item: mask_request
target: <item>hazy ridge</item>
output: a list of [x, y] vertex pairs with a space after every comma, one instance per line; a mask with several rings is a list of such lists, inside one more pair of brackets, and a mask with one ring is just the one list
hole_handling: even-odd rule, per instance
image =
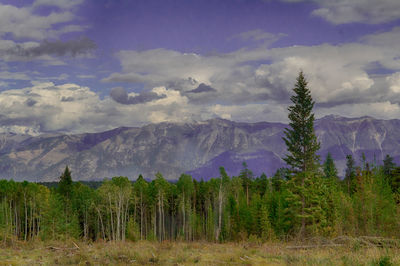
[[[213, 119], [204, 122], [182, 123], [168, 123], [152, 124], [137, 128], [124, 127], [104, 132], [71, 135], [57, 134], [47, 134], [36, 136], [22, 134], [0, 133], [0, 177], [8, 179], [38, 181], [56, 181], [66, 164], [70, 167], [76, 180], [91, 180], [122, 175], [134, 179], [141, 173], [147, 178], [152, 178], [158, 170], [168, 179], [177, 179], [182, 172], [188, 172], [196, 178], [208, 178], [218, 176], [218, 166], [225, 166], [229, 175], [237, 175], [245, 160], [256, 175], [264, 172], [269, 176], [285, 164], [281, 159], [287, 150], [282, 138], [285, 124], [264, 122], [256, 123], [240, 123], [222, 119]], [[345, 118], [332, 115], [316, 120], [315, 125], [316, 134], [321, 144], [320, 154], [322, 162], [329, 150], [332, 154], [340, 173], [344, 170], [346, 154], [352, 154], [357, 162], [364, 151], [368, 160], [380, 164], [385, 154], [391, 154], [396, 162], [400, 162], [400, 120], [380, 120], [369, 117], [353, 118]]]

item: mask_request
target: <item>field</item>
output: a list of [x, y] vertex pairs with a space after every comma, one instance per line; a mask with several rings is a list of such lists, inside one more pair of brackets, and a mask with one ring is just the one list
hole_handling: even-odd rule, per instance
[[64, 242], [38, 242], [16, 243], [0, 249], [0, 265], [128, 265], [255, 265], [400, 265], [400, 248], [382, 248], [370, 246], [368, 247], [355, 243], [332, 247], [294, 248], [290, 245], [276, 242], [260, 244], [252, 243], [235, 243], [215, 244], [204, 242], [168, 242], [160, 243], [143, 241], [119, 243], [105, 242], [86, 243], [80, 242], [68, 241]]

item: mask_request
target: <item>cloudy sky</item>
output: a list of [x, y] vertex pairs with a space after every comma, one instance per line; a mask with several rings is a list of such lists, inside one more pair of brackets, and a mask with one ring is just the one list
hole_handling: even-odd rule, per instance
[[394, 0], [134, 0], [0, 0], [0, 131], [45, 132], [63, 132], [72, 133], [101, 131], [121, 126], [138, 126], [149, 123], [168, 121], [199, 121], [217, 117], [240, 121], [287, 121], [287, 108], [292, 88], [300, 68], [305, 72], [316, 106], [316, 117], [332, 114], [353, 117], [368, 115], [378, 118], [388, 119], [400, 117], [400, 1]]

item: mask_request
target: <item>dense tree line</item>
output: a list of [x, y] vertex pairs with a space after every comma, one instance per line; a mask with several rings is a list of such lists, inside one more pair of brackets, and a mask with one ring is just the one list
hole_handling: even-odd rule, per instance
[[284, 140], [289, 150], [285, 158], [288, 168], [281, 168], [269, 179], [265, 174], [255, 177], [244, 161], [242, 170], [238, 176], [229, 176], [221, 166], [219, 177], [199, 181], [183, 173], [175, 183], [169, 182], [158, 172], [153, 180], [147, 181], [140, 175], [134, 183], [126, 177], [114, 177], [99, 184], [73, 182], [68, 166], [60, 177], [59, 182], [48, 187], [43, 184], [0, 180], [0, 239], [4, 241], [16, 239], [23, 240], [81, 238], [87, 240], [102, 240], [116, 241], [148, 239], [153, 240], [177, 240], [236, 241], [250, 238], [264, 240], [299, 238], [314, 236], [334, 237], [340, 235], [367, 235], [391, 237], [400, 237], [400, 169], [388, 154], [379, 167], [376, 162], [369, 163], [363, 154], [359, 165], [351, 155], [347, 156], [345, 176], [343, 180], [339, 179], [333, 158], [329, 152], [321, 166], [317, 153], [319, 145], [313, 129], [314, 116], [312, 112], [314, 104], [303, 73], [299, 73], [292, 98], [293, 105], [289, 107], [290, 128], [286, 129]]
[[348, 157], [348, 164], [353, 168], [347, 169], [345, 178], [341, 180], [337, 177], [334, 163], [329, 154], [319, 173], [304, 180], [305, 184], [302, 188], [288, 169], [279, 169], [274, 176], [267, 178], [266, 174], [255, 178], [245, 165], [239, 176], [228, 176], [223, 168], [220, 169], [220, 177], [204, 181], [198, 181], [183, 173], [176, 183], [167, 182], [159, 172], [154, 180], [148, 182], [141, 176], [133, 183], [125, 177], [116, 177], [104, 181], [99, 188], [93, 189], [79, 182], [72, 182], [68, 168], [61, 177], [58, 187], [50, 189], [43, 185], [28, 182], [0, 181], [0, 239], [4, 240], [16, 238], [23, 240], [39, 239], [61, 239], [72, 238], [116, 240], [186, 240], [229, 241], [244, 240], [250, 237], [262, 240], [296, 238], [302, 231], [302, 237], [308, 236], [369, 235], [392, 237], [400, 237], [399, 211], [400, 195], [399, 185], [400, 175], [400, 168], [393, 163], [393, 159], [388, 156], [382, 166], [356, 165], [353, 158]]

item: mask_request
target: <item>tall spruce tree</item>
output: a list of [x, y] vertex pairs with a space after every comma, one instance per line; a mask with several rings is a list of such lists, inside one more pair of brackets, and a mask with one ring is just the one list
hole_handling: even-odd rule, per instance
[[67, 165], [63, 173], [60, 177], [60, 180], [58, 184], [58, 192], [67, 200], [69, 200], [71, 196], [72, 193], [73, 183], [71, 176], [71, 173]]
[[[314, 211], [314, 206], [315, 198], [320, 192], [307, 189], [313, 184], [319, 180], [315, 178], [319, 167], [319, 156], [315, 153], [319, 150], [320, 145], [314, 132], [314, 115], [312, 112], [314, 105], [310, 91], [307, 86], [307, 82], [302, 71], [300, 71], [297, 81], [293, 90], [295, 94], [290, 98], [294, 105], [288, 106], [289, 113], [288, 117], [290, 121], [289, 125], [290, 129], [286, 128], [284, 133], [286, 137], [282, 138], [285, 142], [289, 153], [284, 159], [286, 163], [290, 166], [291, 170], [295, 175], [292, 178], [289, 185], [289, 192], [288, 200], [291, 206], [291, 212], [294, 216], [292, 220], [294, 228], [299, 226], [298, 237], [301, 238], [305, 237], [307, 224], [315, 223], [316, 215]], [[314, 187], [319, 189], [319, 186]]]
[[283, 139], [285, 142], [289, 152], [283, 160], [290, 166], [292, 171], [305, 173], [306, 172], [315, 170], [319, 160], [319, 156], [315, 153], [319, 150], [320, 145], [314, 132], [314, 115], [312, 111], [315, 103], [312, 99], [310, 91], [307, 86], [307, 82], [302, 71], [300, 71], [297, 81], [293, 90], [294, 90], [295, 95], [291, 96], [291, 100], [294, 104], [288, 107], [289, 113], [288, 117], [290, 121], [289, 126], [291, 127], [285, 129], [285, 136]]

